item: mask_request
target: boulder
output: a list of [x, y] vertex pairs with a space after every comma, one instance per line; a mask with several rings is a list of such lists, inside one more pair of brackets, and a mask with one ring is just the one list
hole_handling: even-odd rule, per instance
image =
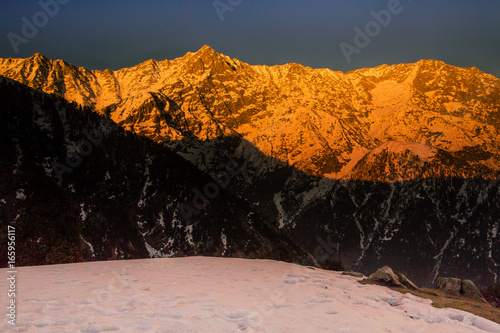
[[386, 282], [388, 284], [392, 284], [398, 286], [402, 286], [402, 284], [399, 279], [399, 278], [390, 267], [386, 266], [384, 266], [369, 276], [368, 279], [374, 281], [378, 280], [382, 280]]
[[441, 277], [439, 277], [436, 281], [436, 288], [456, 293], [460, 293], [461, 287], [461, 280], [457, 278]]
[[474, 283], [470, 280], [462, 280], [460, 292], [462, 294], [466, 297], [468, 298], [475, 299], [482, 301], [487, 302], [486, 300], [481, 293]]
[[416, 290], [420, 289], [415, 284], [404, 275], [401, 273], [397, 273], [398, 278], [402, 285], [408, 288], [409, 289]]
[[359, 278], [363, 278], [364, 276], [364, 274], [358, 272], [348, 271], [343, 271], [341, 275], [346, 275], [355, 277]]
[[471, 280], [461, 280], [457, 278], [451, 278], [439, 277], [436, 282], [436, 287], [443, 290], [450, 291], [454, 293], [460, 294], [467, 298], [487, 302], [479, 290]]

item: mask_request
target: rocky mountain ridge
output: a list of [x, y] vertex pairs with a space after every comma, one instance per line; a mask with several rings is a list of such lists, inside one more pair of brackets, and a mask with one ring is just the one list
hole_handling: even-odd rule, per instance
[[[480, 177], [494, 179], [499, 176], [500, 80], [476, 69], [459, 68], [434, 60], [423, 60], [413, 64], [387, 65], [345, 73], [324, 69], [314, 69], [291, 63], [281, 66], [252, 66], [218, 53], [206, 45], [198, 51], [173, 60], [156, 61], [152, 59], [134, 67], [113, 71], [88, 70], [59, 60], [51, 60], [39, 54], [27, 59], [0, 59], [0, 74], [32, 87], [93, 108], [126, 129], [162, 143], [193, 136], [203, 141], [223, 136], [240, 136], [250, 142], [267, 155], [278, 159], [312, 175], [332, 178], [389, 181], [438, 176]], [[368, 158], [374, 160], [380, 168], [387, 169], [374, 176], [366, 166]], [[433, 154], [420, 155], [409, 143], [413, 143]], [[423, 168], [410, 174], [397, 171], [409, 168], [415, 169], [414, 164]], [[392, 151], [395, 146], [409, 149]]]

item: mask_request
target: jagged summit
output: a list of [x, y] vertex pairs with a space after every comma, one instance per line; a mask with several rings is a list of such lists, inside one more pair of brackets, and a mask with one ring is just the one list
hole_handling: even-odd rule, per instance
[[189, 53], [180, 59], [182, 59], [184, 63], [181, 69], [182, 72], [187, 73], [192, 73], [196, 75], [200, 75], [205, 72], [211, 72], [222, 73], [227, 70], [235, 71], [235, 70], [244, 64], [236, 59], [232, 59], [229, 57], [217, 52], [209, 46], [205, 45], [201, 49], [194, 53]]
[[48, 60], [49, 58], [44, 55], [40, 53], [35, 53], [34, 55], [27, 59], [36, 60], [40, 59], [44, 60]]
[[217, 61], [223, 56], [214, 50], [214, 49], [207, 45], [205, 45], [197, 51], [195, 52], [190, 52], [186, 54], [186, 55], [182, 57], [187, 63], [191, 64], [195, 63], [200, 60], [204, 63], [208, 65], [209, 64]]
[[30, 57], [26, 59], [22, 62], [26, 64], [26, 65], [30, 64], [32, 65], [36, 65], [46, 67], [51, 67], [57, 64], [64, 66], [71, 67], [77, 67], [67, 62], [62, 59], [52, 59], [40, 53], [35, 53]]
[[207, 45], [205, 45], [199, 49], [196, 53], [197, 54], [206, 54], [219, 55], [219, 53], [217, 52], [211, 47]]
[[[448, 65], [443, 61], [436, 59], [422, 59], [418, 61], [414, 64], [421, 66], [428, 66], [430, 65], [435, 66], [439, 66]], [[411, 64], [410, 62], [409, 64]]]

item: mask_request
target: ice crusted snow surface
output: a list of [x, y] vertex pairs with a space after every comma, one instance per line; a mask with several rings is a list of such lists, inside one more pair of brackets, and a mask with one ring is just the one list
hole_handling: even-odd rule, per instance
[[[500, 325], [460, 310], [432, 308], [429, 301], [410, 295], [403, 295], [380, 286], [360, 285], [355, 277], [341, 276], [339, 272], [326, 271], [269, 260], [254, 260], [226, 258], [190, 257], [123, 261], [115, 261], [19, 268], [17, 301], [18, 309], [17, 325], [13, 328], [3, 319], [0, 328], [18, 332], [219, 332], [451, 332], [500, 332]], [[0, 289], [7, 290], [7, 279], [0, 279]], [[7, 269], [1, 269], [2, 276], [7, 276]]]

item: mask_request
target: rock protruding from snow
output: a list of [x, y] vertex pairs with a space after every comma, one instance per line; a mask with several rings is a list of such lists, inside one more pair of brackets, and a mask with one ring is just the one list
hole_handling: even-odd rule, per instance
[[443, 277], [439, 277], [436, 282], [436, 288], [459, 294], [460, 294], [468, 298], [482, 301], [487, 302], [475, 284], [470, 280], [463, 280], [456, 278]]
[[414, 290], [419, 290], [418, 286], [416, 285], [409, 279], [403, 274], [398, 272], [397, 274], [388, 266], [384, 266], [369, 276], [368, 279], [372, 282], [382, 282], [382, 284], [391, 286], [396, 286]]
[[471, 280], [462, 280], [461, 289], [461, 294], [469, 298], [476, 299], [486, 302], [488, 302], [486, 300], [477, 287]]
[[416, 290], [418, 290], [419, 289], [417, 285], [415, 284], [403, 274], [401, 273], [397, 273], [397, 275], [402, 285], [409, 289]]
[[439, 289], [455, 293], [460, 293], [461, 287], [461, 280], [457, 278], [443, 277], [439, 277], [436, 281], [435, 286]]
[[399, 278], [389, 266], [384, 266], [369, 276], [368, 279], [374, 281], [380, 281], [380, 280], [384, 281], [389, 284], [393, 284], [397, 286], [402, 286], [402, 284]]
[[365, 275], [359, 272], [347, 271], [343, 271], [341, 275], [346, 275], [355, 277], [359, 278], [363, 278], [364, 276]]

